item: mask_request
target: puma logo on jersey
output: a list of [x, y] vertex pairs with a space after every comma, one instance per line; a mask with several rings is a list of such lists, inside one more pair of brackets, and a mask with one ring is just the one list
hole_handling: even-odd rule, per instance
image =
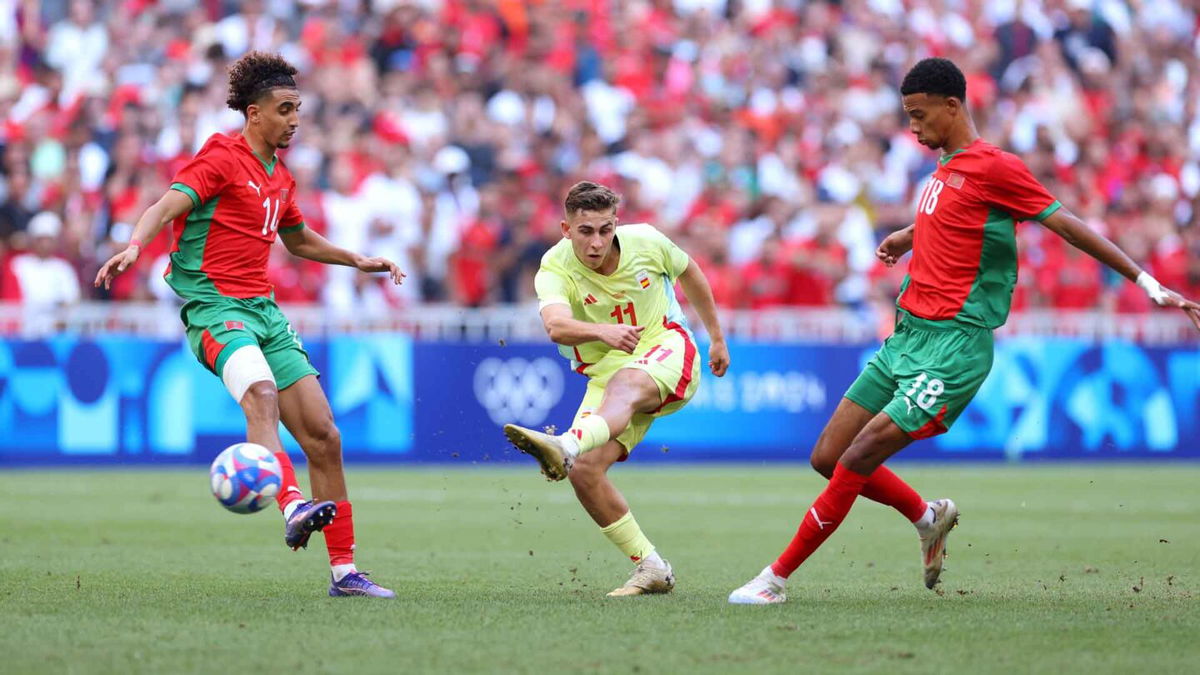
[[247, 185], [255, 190], [257, 195], [261, 196], [260, 186], [256, 185], [252, 180], [248, 180]]
[[906, 404], [908, 414], [912, 414], [914, 409], [914, 405], [910, 398], [907, 395], [903, 397]]

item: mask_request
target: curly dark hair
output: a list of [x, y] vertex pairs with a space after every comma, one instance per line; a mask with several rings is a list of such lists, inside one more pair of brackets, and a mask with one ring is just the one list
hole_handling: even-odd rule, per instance
[[608, 187], [589, 181], [581, 181], [571, 187], [564, 201], [564, 207], [568, 217], [580, 211], [604, 211], [610, 209], [615, 209], [620, 202], [620, 197]]
[[958, 98], [961, 102], [966, 100], [966, 80], [960, 69], [948, 59], [935, 57], [921, 60], [908, 71], [903, 80], [900, 91], [902, 96], [920, 93]]
[[243, 56], [230, 66], [228, 73], [229, 77], [229, 92], [227, 100], [227, 106], [244, 114], [249, 106], [257, 101], [270, 90], [278, 87], [297, 88], [294, 78], [298, 70], [279, 55], [256, 51], [251, 51]]

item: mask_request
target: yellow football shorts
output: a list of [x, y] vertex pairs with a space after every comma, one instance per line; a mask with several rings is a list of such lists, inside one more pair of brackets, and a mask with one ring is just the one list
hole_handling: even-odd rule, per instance
[[680, 409], [693, 397], [699, 386], [702, 360], [692, 336], [684, 328], [672, 328], [653, 336], [643, 336], [636, 353], [630, 354], [617, 350], [610, 351], [599, 361], [584, 368], [589, 379], [584, 397], [573, 421], [572, 427], [583, 417], [592, 413], [600, 406], [607, 383], [619, 370], [630, 368], [645, 371], [658, 385], [662, 405], [655, 411], [648, 413], [635, 413], [627, 427], [616, 439], [625, 449], [625, 457], [645, 436], [655, 418], [668, 415]]

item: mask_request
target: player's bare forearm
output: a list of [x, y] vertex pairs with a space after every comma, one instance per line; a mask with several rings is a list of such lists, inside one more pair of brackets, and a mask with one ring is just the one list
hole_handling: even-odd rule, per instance
[[146, 209], [137, 222], [131, 235], [131, 241], [143, 246], [153, 241], [166, 225], [192, 209], [192, 199], [179, 190], [168, 190], [159, 200]]
[[280, 234], [280, 236], [289, 252], [298, 257], [322, 263], [356, 267], [361, 256], [345, 249], [338, 247], [318, 233], [307, 227], [298, 230]]
[[128, 244], [125, 249], [111, 257], [98, 271], [94, 281], [94, 286], [99, 287], [110, 288], [112, 280], [136, 262], [143, 246], [151, 242], [168, 223], [191, 210], [193, 205], [190, 197], [182, 192], [175, 190], [168, 190], [157, 202], [146, 209], [136, 223]]
[[280, 236], [289, 252], [296, 256], [322, 263], [353, 267], [364, 273], [388, 273], [393, 283], [400, 286], [406, 275], [394, 262], [382, 257], [369, 257], [338, 247], [318, 233], [304, 226], [298, 230], [282, 233]]
[[599, 325], [575, 319], [570, 314], [569, 308], [565, 305], [549, 305], [541, 310], [544, 326], [551, 341], [564, 346], [574, 346], [600, 339]]
[[1112, 242], [1092, 229], [1064, 207], [1059, 209], [1041, 223], [1076, 248], [1086, 253], [1132, 281], [1136, 281], [1142, 270], [1129, 256]]
[[679, 279], [682, 289], [704, 324], [710, 338], [709, 365], [711, 372], [721, 378], [728, 369], [730, 362], [729, 353], [717, 314], [715, 302], [710, 285], [698, 264], [693, 259]]
[[725, 341], [719, 321], [712, 289], [703, 272], [696, 262], [692, 260], [685, 271], [678, 279], [686, 297], [702, 321], [711, 341]]

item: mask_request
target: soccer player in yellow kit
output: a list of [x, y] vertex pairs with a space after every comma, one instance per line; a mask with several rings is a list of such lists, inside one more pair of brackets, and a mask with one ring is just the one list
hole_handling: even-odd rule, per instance
[[589, 378], [585, 395], [568, 432], [557, 436], [506, 424], [504, 432], [513, 445], [536, 458], [548, 480], [569, 478], [580, 502], [610, 540], [637, 565], [628, 582], [608, 595], [623, 596], [670, 592], [675, 582], [673, 571], [639, 527], [623, 497], [606, 475], [614, 462], [624, 460], [645, 435], [654, 419], [680, 410], [699, 388], [700, 366], [696, 344], [673, 290], [676, 279], [704, 324], [711, 341], [708, 365], [714, 375], [723, 376], [729, 365], [729, 353], [718, 321], [711, 288], [696, 262], [651, 224], [617, 225], [618, 195], [608, 188], [585, 180], [571, 187], [564, 204], [563, 239], [543, 256], [535, 284], [545, 329], [575, 370]]

